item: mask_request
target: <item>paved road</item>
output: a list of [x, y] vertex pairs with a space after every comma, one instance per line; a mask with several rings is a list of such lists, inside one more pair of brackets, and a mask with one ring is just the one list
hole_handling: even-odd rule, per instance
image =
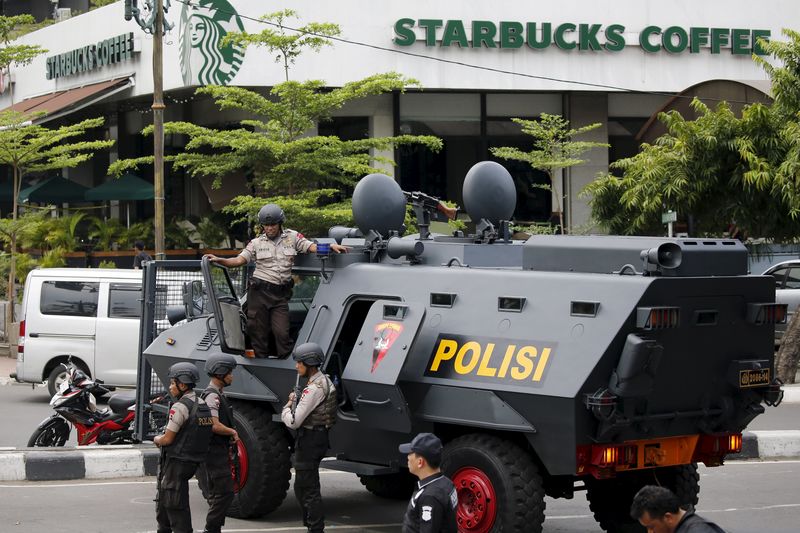
[[[0, 482], [0, 522], [3, 531], [19, 533], [39, 533], [43, 531], [67, 531], [69, 523], [87, 533], [110, 533], [153, 532], [155, 528], [153, 498], [155, 487], [152, 479], [132, 479], [110, 482]], [[697, 512], [715, 521], [730, 533], [795, 533], [800, 515], [800, 461], [777, 462], [735, 462], [716, 469], [701, 468], [701, 497]], [[397, 532], [406, 503], [376, 498], [361, 487], [354, 475], [327, 471], [322, 474], [323, 492], [328, 512], [329, 531]], [[591, 516], [583, 493], [578, 493], [573, 500], [547, 500], [546, 533], [588, 533], [601, 531]], [[291, 491], [283, 505], [269, 517], [249, 521], [229, 519], [224, 530], [228, 533], [277, 533], [303, 531], [298, 519], [299, 511]], [[194, 483], [191, 489], [194, 528], [203, 527], [206, 508]]]

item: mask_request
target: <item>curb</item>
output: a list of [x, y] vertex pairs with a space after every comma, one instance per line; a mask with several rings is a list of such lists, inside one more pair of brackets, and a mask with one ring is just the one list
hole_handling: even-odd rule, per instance
[[796, 458], [800, 457], [800, 430], [763, 430], [762, 431], [743, 432], [742, 452], [738, 454], [727, 455], [727, 458], [732, 460], [749, 459], [759, 459], [764, 460]]
[[160, 451], [152, 445], [137, 446], [129, 445], [110, 445], [106, 446], [93, 446], [82, 449], [76, 448], [58, 448], [54, 449], [28, 448], [9, 450], [0, 450], [0, 481], [41, 481], [87, 479], [109, 479], [114, 478], [152, 476], [156, 475]]

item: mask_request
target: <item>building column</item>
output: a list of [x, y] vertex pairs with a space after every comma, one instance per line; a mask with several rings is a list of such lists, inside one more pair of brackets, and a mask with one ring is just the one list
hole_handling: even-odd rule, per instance
[[[563, 173], [563, 184], [566, 197], [565, 202], [565, 223], [568, 233], [588, 233], [598, 231], [591, 225], [590, 209], [586, 198], [581, 198], [580, 193], [584, 187], [595, 179], [597, 175], [608, 171], [609, 157], [609, 148], [595, 148], [581, 156], [587, 163], [566, 169]], [[566, 117], [570, 120], [571, 128], [578, 128], [599, 122], [602, 126], [573, 140], [580, 141], [608, 143], [608, 99], [606, 93], [569, 93], [566, 99]]]

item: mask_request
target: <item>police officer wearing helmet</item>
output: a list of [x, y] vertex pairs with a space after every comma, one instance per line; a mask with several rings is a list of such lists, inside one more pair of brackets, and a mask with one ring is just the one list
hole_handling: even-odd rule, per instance
[[[209, 260], [227, 267], [234, 267], [255, 262], [255, 271], [248, 290], [247, 301], [247, 329], [256, 357], [267, 357], [271, 355], [286, 357], [292, 352], [292, 341], [289, 334], [289, 315], [288, 302], [291, 297], [293, 284], [291, 276], [291, 270], [297, 253], [317, 253], [316, 244], [295, 231], [283, 228], [285, 217], [283, 210], [277, 204], [267, 204], [262, 207], [258, 214], [259, 223], [263, 228], [263, 233], [248, 243], [236, 258], [220, 258], [211, 254], [205, 255]], [[269, 354], [269, 333], [274, 335], [277, 353]], [[337, 253], [346, 252], [347, 248], [337, 244], [330, 244], [331, 249]]]
[[224, 387], [231, 385], [233, 378], [233, 371], [237, 363], [233, 356], [226, 354], [214, 354], [209, 356], [205, 364], [205, 370], [210, 379], [209, 386], [200, 396], [208, 405], [213, 422], [208, 454], [205, 463], [200, 465], [197, 476], [200, 487], [209, 504], [204, 533], [219, 533], [225, 521], [226, 513], [234, 497], [234, 489], [229, 460], [229, 450], [231, 446], [236, 446], [239, 440], [238, 434], [234, 427], [233, 410], [223, 393]]
[[209, 408], [204, 401], [196, 396], [194, 388], [200, 377], [197, 367], [188, 361], [172, 364], [167, 375], [170, 379], [169, 392], [175, 400], [170, 409], [168, 422], [164, 433], [154, 438], [154, 443], [162, 449], [162, 459], [159, 465], [157, 506], [156, 515], [158, 526], [158, 533], [192, 533], [191, 515], [189, 505], [188, 481], [195, 473], [199, 464], [206, 460], [213, 422]]
[[308, 382], [294, 408], [295, 392], [290, 393], [289, 400], [282, 410], [281, 417], [286, 426], [297, 431], [296, 435], [294, 465], [296, 474], [294, 485], [295, 493], [303, 511], [303, 524], [307, 527], [309, 532], [324, 532], [324, 510], [320, 491], [319, 468], [320, 462], [329, 448], [328, 431], [336, 421], [337, 403], [337, 396], [335, 387], [329, 378], [318, 368], [324, 363], [324, 353], [318, 344], [309, 342], [296, 346], [293, 353], [296, 369], [300, 377], [308, 377]]

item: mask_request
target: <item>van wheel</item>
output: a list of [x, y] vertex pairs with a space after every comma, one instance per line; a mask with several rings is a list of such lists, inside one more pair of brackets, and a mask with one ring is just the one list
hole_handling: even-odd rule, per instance
[[688, 465], [658, 468], [642, 471], [619, 474], [615, 478], [600, 480], [590, 477], [586, 478], [587, 495], [594, 517], [602, 529], [609, 532], [636, 533], [644, 533], [646, 529], [630, 516], [630, 504], [638, 490], [645, 485], [659, 485], [670, 489], [677, 495], [682, 507], [697, 505], [699, 490], [699, 477], [696, 463]]
[[[68, 379], [68, 375], [66, 367], [59, 362], [51, 371], [46, 381], [48, 390], [50, 397], [54, 396], [62, 383]], [[87, 375], [91, 377], [89, 372], [84, 365], [76, 362], [74, 364]]]
[[255, 518], [268, 514], [280, 506], [288, 491], [291, 474], [290, 443], [287, 433], [283, 425], [273, 422], [270, 411], [246, 402], [231, 401], [234, 412], [235, 425], [241, 441], [238, 451], [239, 459], [239, 481], [234, 499], [227, 512], [228, 516], [236, 518]]
[[458, 506], [456, 510], [456, 517], [459, 531], [469, 533], [508, 532], [541, 533], [545, 515], [545, 495], [542, 478], [529, 453], [512, 442], [493, 436], [481, 434], [473, 434], [460, 437], [448, 443], [444, 450], [442, 469], [453, 482], [458, 494]]
[[407, 500], [411, 495], [416, 485], [416, 478], [407, 471], [402, 471], [394, 474], [378, 475], [358, 475], [359, 479], [368, 491], [375, 495], [383, 498], [392, 499]]

